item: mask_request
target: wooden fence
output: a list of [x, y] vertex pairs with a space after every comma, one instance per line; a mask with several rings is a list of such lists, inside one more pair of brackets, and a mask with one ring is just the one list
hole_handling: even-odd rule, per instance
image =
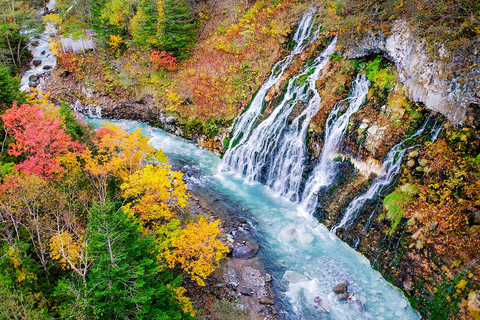
[[86, 50], [95, 50], [95, 46], [92, 35], [84, 37], [80, 35], [80, 39], [76, 40], [73, 39], [72, 35], [71, 35], [67, 38], [60, 37], [63, 52], [72, 52], [72, 51], [76, 54], [85, 53]]

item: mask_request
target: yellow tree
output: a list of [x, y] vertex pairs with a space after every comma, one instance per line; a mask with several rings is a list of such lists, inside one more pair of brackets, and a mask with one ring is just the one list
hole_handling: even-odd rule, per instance
[[107, 122], [99, 129], [98, 129], [92, 141], [94, 145], [94, 149], [89, 149], [81, 156], [85, 162], [85, 170], [90, 181], [99, 199], [100, 203], [105, 204], [107, 200], [108, 183], [110, 179], [117, 178], [122, 181], [149, 162], [166, 162], [166, 157], [152, 146], [148, 142], [148, 137], [142, 137], [140, 129], [128, 134], [124, 129]]
[[172, 268], [178, 263], [182, 269], [186, 272], [201, 286], [205, 285], [204, 279], [208, 276], [219, 266], [219, 262], [223, 259], [229, 248], [218, 239], [222, 231], [219, 227], [220, 219], [209, 223], [202, 215], [197, 222], [190, 222], [181, 232], [179, 236], [174, 236], [171, 240], [172, 250], [163, 252], [165, 254], [159, 258], [166, 260], [169, 267]]
[[162, 224], [175, 216], [173, 208], [184, 208], [187, 203], [188, 194], [186, 186], [182, 179], [182, 172], [172, 171], [170, 166], [165, 163], [159, 163], [155, 165], [150, 164], [127, 177], [121, 187], [124, 197], [133, 200], [125, 206], [125, 209], [133, 214], [144, 225], [153, 225]]

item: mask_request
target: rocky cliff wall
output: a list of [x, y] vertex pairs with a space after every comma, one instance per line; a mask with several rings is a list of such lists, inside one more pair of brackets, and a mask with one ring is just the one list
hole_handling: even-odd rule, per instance
[[[461, 125], [465, 123], [470, 115], [466, 111], [472, 106], [471, 112], [480, 114], [480, 54], [479, 50], [474, 50], [469, 55], [461, 56], [455, 56], [448, 52], [442, 45], [438, 45], [439, 49], [434, 59], [425, 40], [417, 37], [410, 29], [405, 21], [395, 21], [389, 36], [385, 36], [379, 31], [376, 35], [371, 32], [366, 33], [360, 41], [349, 44], [343, 53], [345, 57], [351, 59], [376, 54], [381, 54], [392, 61], [395, 65], [399, 73], [399, 80], [409, 89], [405, 92], [411, 100], [424, 103], [428, 108], [444, 115], [455, 125]], [[466, 63], [470, 65], [467, 71], [458, 72], [458, 65]], [[480, 39], [477, 40], [480, 48]]]

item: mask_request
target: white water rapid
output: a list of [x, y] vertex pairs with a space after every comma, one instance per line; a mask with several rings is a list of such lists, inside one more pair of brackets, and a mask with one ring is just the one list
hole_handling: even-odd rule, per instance
[[[350, 116], [359, 110], [360, 106], [364, 103], [368, 92], [370, 83], [366, 76], [357, 75], [353, 84], [353, 88], [352, 92], [347, 99], [338, 103], [330, 113], [326, 123], [324, 145], [319, 159], [312, 173], [310, 174], [305, 186], [302, 199], [302, 207], [304, 211], [312, 214], [315, 210], [317, 202], [317, 194], [322, 187], [329, 186], [332, 182], [336, 171], [334, 159], [338, 152], [343, 142], [348, 125]], [[344, 108], [345, 104], [349, 104], [347, 110], [339, 116], [339, 112]]]
[[360, 210], [367, 201], [372, 199], [381, 193], [382, 190], [391, 183], [398, 173], [401, 167], [403, 157], [407, 151], [413, 147], [405, 147], [409, 142], [413, 141], [423, 133], [429, 121], [429, 118], [424, 124], [416, 133], [394, 146], [387, 154], [382, 165], [386, 168], [386, 174], [376, 178], [368, 190], [355, 198], [353, 200], [346, 209], [340, 222], [331, 228], [331, 232], [335, 234], [339, 228], [345, 228], [351, 225], [357, 216]]
[[[56, 56], [50, 49], [49, 41], [56, 32], [56, 29], [53, 22], [46, 22], [44, 32], [38, 35], [32, 35], [28, 47], [33, 56], [29, 68], [22, 76], [20, 82], [20, 90], [24, 91], [28, 90], [30, 86], [36, 82], [41, 87], [44, 79], [40, 76], [48, 72], [51, 72], [56, 65]], [[53, 10], [56, 2], [56, 0], [50, 0], [46, 6], [49, 11]], [[41, 61], [41, 64], [35, 66], [33, 61]], [[30, 30], [24, 33], [28, 35], [33, 32]], [[43, 9], [39, 13], [40, 17], [44, 11]]]
[[230, 143], [233, 147], [227, 150], [224, 156], [225, 170], [229, 170], [230, 163], [234, 163], [235, 153], [240, 146], [248, 140], [250, 134], [263, 110], [265, 97], [270, 88], [279, 81], [295, 56], [303, 52], [309, 43], [315, 41], [318, 36], [318, 31], [312, 35], [312, 30], [315, 19], [316, 8], [312, 7], [304, 14], [293, 37], [295, 44], [290, 54], [273, 66], [270, 76], [260, 88], [251, 102], [248, 108], [238, 119], [233, 130]]

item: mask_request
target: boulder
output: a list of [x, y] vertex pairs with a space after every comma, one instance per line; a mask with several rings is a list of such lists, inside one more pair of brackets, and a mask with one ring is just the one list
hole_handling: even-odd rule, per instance
[[47, 65], [43, 66], [44, 71], [45, 70], [49, 70], [52, 69], [52, 66], [48, 65]]
[[40, 84], [39, 83], [38, 81], [29, 81], [28, 85], [30, 86], [28, 87], [36, 87]]
[[232, 254], [234, 258], [245, 259], [249, 259], [255, 256], [261, 246], [257, 245], [246, 244], [235, 248], [233, 250], [233, 254]]
[[47, 51], [42, 51], [41, 53], [43, 56], [46, 52]]
[[269, 305], [274, 305], [275, 303], [272, 298], [271, 298], [267, 296], [263, 296], [258, 299], [258, 300], [260, 304]]
[[254, 293], [255, 292], [253, 288], [252, 288], [245, 287], [241, 289], [240, 293], [243, 295], [248, 296], [252, 296]]
[[342, 294], [347, 292], [348, 290], [348, 283], [346, 282], [342, 282], [342, 283], [335, 285], [332, 290], [337, 294]]
[[34, 66], [38, 66], [42, 64], [42, 61], [40, 60], [33, 60], [32, 62]]
[[29, 76], [29, 80], [30, 82], [34, 82], [38, 81], [38, 76], [34, 74], [33, 74]]

